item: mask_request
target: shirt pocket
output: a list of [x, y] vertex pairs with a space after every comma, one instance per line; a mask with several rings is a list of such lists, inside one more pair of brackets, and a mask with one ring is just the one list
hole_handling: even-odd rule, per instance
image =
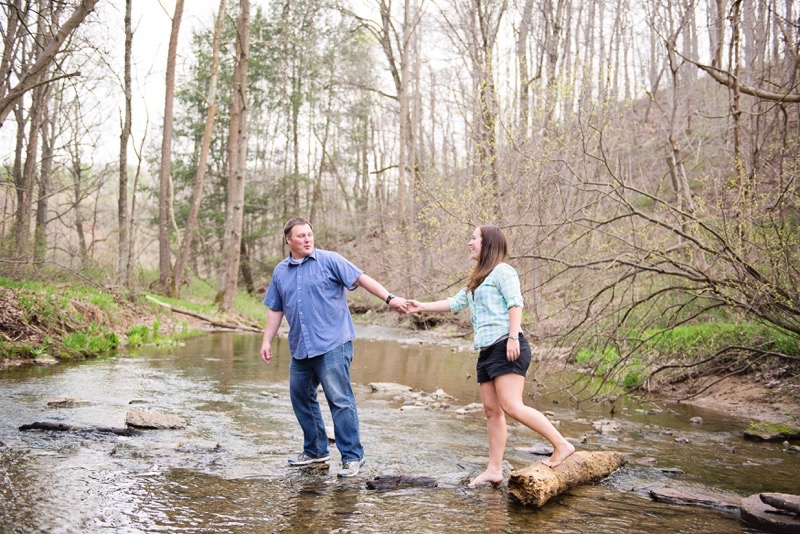
[[323, 318], [334, 316], [341, 311], [343, 303], [343, 286], [323, 273], [319, 272], [311, 275], [308, 281], [309, 282], [307, 294], [315, 313], [318, 317]]

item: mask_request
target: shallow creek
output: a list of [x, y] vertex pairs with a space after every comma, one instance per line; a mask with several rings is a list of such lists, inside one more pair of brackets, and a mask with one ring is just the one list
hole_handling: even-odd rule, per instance
[[[409, 342], [405, 331], [360, 326], [352, 371], [368, 463], [356, 479], [338, 479], [339, 457], [333, 446], [330, 469], [292, 469], [285, 460], [300, 449], [303, 440], [288, 399], [288, 346], [281, 337], [273, 363], [265, 366], [259, 357], [259, 334], [211, 334], [172, 348], [149, 347], [81, 363], [0, 371], [0, 532], [458, 532], [758, 532], [741, 524], [736, 513], [709, 508], [677, 506], [651, 502], [647, 489], [662, 486], [745, 496], [763, 491], [800, 493], [800, 456], [784, 453], [780, 443], [754, 443], [741, 439], [747, 421], [682, 405], [630, 404], [618, 407], [612, 418], [606, 407], [575, 408], [568, 395], [552, 387], [535, 390], [529, 372], [528, 403], [540, 410], [554, 412], [562, 433], [584, 450], [617, 450], [629, 456], [629, 463], [599, 485], [576, 488], [536, 511], [511, 502], [503, 489], [466, 489], [463, 479], [482, 471], [487, 453], [484, 413], [454, 414], [456, 408], [480, 401], [474, 378], [475, 353]], [[18, 431], [18, 427], [38, 420], [101, 427], [124, 427], [125, 413], [132, 409], [178, 414], [189, 422], [184, 430], [150, 430], [132, 438], [96, 433]], [[401, 401], [372, 392], [369, 382], [396, 382], [430, 393], [440, 388], [454, 397], [450, 411], [402, 407]], [[531, 431], [511, 423], [506, 459], [516, 469], [543, 458], [523, 450], [545, 442]], [[388, 474], [434, 477], [440, 486], [383, 491], [367, 489], [366, 480]], [[49, 409], [46, 402], [60, 396], [81, 397], [89, 403], [71, 408]], [[600, 435], [591, 423], [610, 418], [620, 430]], [[702, 426], [688, 422], [694, 415], [704, 418]]]

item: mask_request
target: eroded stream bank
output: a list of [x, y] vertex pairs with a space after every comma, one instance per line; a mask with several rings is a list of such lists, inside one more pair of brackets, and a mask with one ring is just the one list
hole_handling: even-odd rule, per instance
[[[391, 332], [366, 329], [357, 343], [353, 372], [368, 463], [358, 480], [337, 480], [338, 456], [334, 450], [330, 470], [295, 470], [286, 466], [286, 458], [299, 448], [302, 439], [288, 400], [288, 355], [285, 339], [279, 342], [277, 359], [268, 367], [258, 359], [259, 335], [216, 334], [192, 340], [178, 348], [143, 348], [135, 352], [82, 363], [6, 370], [0, 376], [0, 472], [0, 519], [4, 532], [186, 531], [244, 532], [305, 531], [380, 532], [412, 530], [417, 532], [482, 531], [626, 532], [643, 530], [685, 532], [750, 532], [733, 512], [653, 503], [646, 494], [650, 488], [665, 486], [713, 491], [737, 497], [764, 491], [796, 493], [800, 470], [800, 456], [782, 452], [782, 444], [748, 442], [741, 438], [748, 421], [682, 405], [622, 405], [611, 419], [605, 407], [576, 411], [565, 396], [535, 395], [533, 405], [560, 421], [560, 430], [586, 450], [617, 450], [629, 456], [629, 464], [600, 485], [576, 489], [536, 511], [511, 503], [502, 489], [466, 490], [461, 481], [484, 466], [486, 451], [483, 413], [456, 414], [456, 409], [480, 401], [473, 374], [474, 354], [445, 347], [398, 343]], [[150, 431], [131, 437], [91, 433], [19, 432], [20, 425], [43, 420], [92, 426], [123, 427], [126, 412], [134, 408], [176, 414], [188, 420], [186, 429]], [[449, 410], [407, 406], [391, 396], [373, 392], [370, 382], [397, 382], [429, 393], [441, 389], [453, 397]], [[389, 473], [434, 477], [440, 486], [384, 492], [366, 489], [366, 479]], [[540, 458], [525, 451], [544, 442], [525, 428], [510, 426], [507, 461], [518, 468]], [[60, 396], [82, 397], [90, 403], [72, 408], [47, 409], [47, 401]], [[690, 418], [700, 416], [702, 425], [690, 423]]]

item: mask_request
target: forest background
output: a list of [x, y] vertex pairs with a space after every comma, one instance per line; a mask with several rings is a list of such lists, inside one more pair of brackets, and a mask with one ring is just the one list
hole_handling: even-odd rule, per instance
[[[700, 375], [726, 376], [759, 372], [799, 399], [800, 326], [798, 177], [800, 25], [792, 0], [510, 0], [215, 1], [191, 32], [181, 27], [185, 2], [9, 0], [1, 1], [3, 50], [0, 67], [0, 272], [7, 287], [26, 279], [89, 279], [116, 294], [150, 290], [176, 298], [196, 279], [216, 287], [215, 306], [231, 313], [242, 290], [260, 299], [273, 267], [286, 255], [281, 226], [290, 216], [303, 215], [313, 221], [317, 246], [340, 252], [397, 294], [434, 300], [456, 292], [469, 270], [466, 243], [473, 226], [492, 222], [505, 230], [526, 300], [524, 328], [543, 345], [563, 349], [592, 374], [630, 390], [652, 387], [659, 376], [674, 382]], [[169, 38], [160, 109], [135, 107], [144, 89], [136, 82], [157, 62], [134, 52]], [[154, 36], [140, 10], [162, 10], [173, 19], [169, 35]]]

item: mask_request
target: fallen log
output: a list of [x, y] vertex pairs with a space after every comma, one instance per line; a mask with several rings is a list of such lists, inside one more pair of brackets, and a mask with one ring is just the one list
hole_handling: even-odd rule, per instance
[[18, 428], [21, 431], [38, 430], [57, 431], [78, 432], [91, 433], [89, 432], [112, 433], [121, 436], [133, 436], [142, 434], [141, 431], [130, 428], [96, 427], [90, 426], [72, 425], [63, 423], [45, 422], [33, 422], [35, 423], [22, 425]]
[[511, 471], [508, 486], [508, 491], [510, 496], [522, 504], [534, 507], [541, 507], [552, 498], [578, 485], [594, 483], [606, 477], [625, 463], [624, 457], [620, 453], [603, 451], [597, 452], [579, 451], [572, 455], [556, 468], [551, 468], [539, 462], [528, 466], [520, 470]]
[[218, 320], [193, 311], [173, 306], [167, 303], [158, 300], [146, 294], [146, 299], [151, 301], [154, 303], [166, 308], [172, 312], [196, 318], [206, 322], [214, 326], [234, 330], [241, 330], [259, 333], [263, 332], [263, 330], [252, 326], [239, 323], [232, 323]]

